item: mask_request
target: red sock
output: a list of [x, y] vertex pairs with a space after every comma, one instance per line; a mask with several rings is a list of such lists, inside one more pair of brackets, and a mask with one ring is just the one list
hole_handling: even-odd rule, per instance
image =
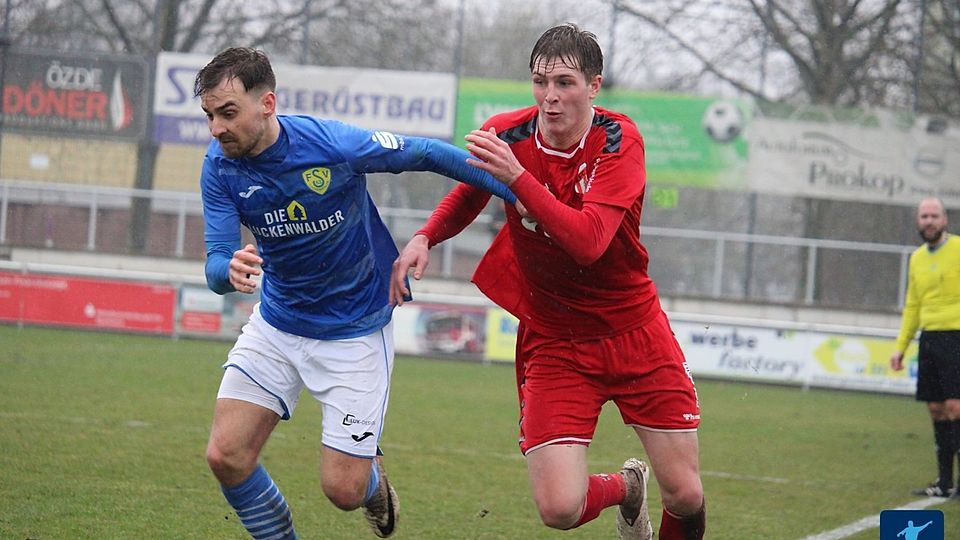
[[610, 506], [621, 504], [626, 494], [626, 486], [622, 474], [595, 474], [588, 477], [588, 487], [581, 516], [575, 525], [570, 528], [575, 528], [596, 518], [602, 510]]
[[677, 516], [665, 509], [663, 510], [659, 536], [660, 540], [702, 540], [705, 532], [705, 504], [696, 514], [688, 516]]

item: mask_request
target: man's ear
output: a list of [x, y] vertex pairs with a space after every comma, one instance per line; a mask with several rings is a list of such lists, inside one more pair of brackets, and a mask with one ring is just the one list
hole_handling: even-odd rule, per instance
[[260, 98], [262, 109], [262, 114], [266, 117], [276, 114], [277, 101], [276, 94], [272, 91], [266, 91]]
[[602, 86], [602, 82], [603, 78], [602, 75], [595, 75], [588, 83], [589, 91], [589, 95], [590, 99], [596, 98], [599, 93]]

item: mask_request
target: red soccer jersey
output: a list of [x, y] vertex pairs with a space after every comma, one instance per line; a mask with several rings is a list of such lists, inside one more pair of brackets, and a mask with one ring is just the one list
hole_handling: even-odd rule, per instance
[[[521, 203], [534, 187], [532, 181], [544, 186], [559, 202], [578, 212], [588, 202], [620, 208], [624, 214], [609, 244], [598, 258], [587, 264], [581, 264], [544, 230], [544, 226], [524, 221], [512, 206], [507, 206], [507, 224], [494, 241], [475, 272], [473, 280], [485, 294], [536, 332], [553, 337], [589, 339], [621, 334], [646, 323], [660, 311], [655, 286], [647, 274], [648, 256], [638, 237], [645, 184], [644, 153], [642, 138], [633, 122], [624, 115], [596, 107], [592, 124], [581, 143], [570, 149], [558, 150], [548, 147], [536, 131], [537, 107], [495, 115], [482, 128], [494, 128], [500, 138], [508, 143], [518, 160], [528, 172], [513, 184]], [[452, 227], [442, 225], [437, 214], [456, 215], [455, 207], [475, 218], [477, 205], [464, 204], [466, 197], [483, 197], [482, 192], [458, 187], [459, 193], [451, 193], [431, 219], [422, 230], [434, 243], [459, 231], [460, 223]], [[536, 215], [532, 204], [524, 204], [534, 213], [533, 217], [554, 226], [566, 223], [557, 212], [542, 216]], [[550, 210], [537, 205], [541, 213]]]

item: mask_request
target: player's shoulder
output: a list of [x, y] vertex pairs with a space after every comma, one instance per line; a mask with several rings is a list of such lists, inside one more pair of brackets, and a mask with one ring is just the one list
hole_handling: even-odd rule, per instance
[[337, 124], [341, 124], [340, 122], [306, 115], [278, 115], [277, 118], [283, 128], [290, 132], [298, 133], [321, 132], [337, 128]]
[[947, 237], [946, 246], [951, 253], [955, 254], [960, 252], [960, 236], [952, 235], [952, 234]]
[[523, 127], [532, 124], [535, 120], [537, 113], [537, 106], [531, 106], [524, 108], [502, 112], [493, 115], [483, 124], [482, 129], [488, 129], [492, 126], [498, 133]]
[[321, 118], [305, 115], [278, 115], [278, 119], [286, 132], [292, 146], [310, 148], [314, 150], [327, 152], [334, 148], [342, 149], [353, 146], [358, 141], [364, 141], [370, 138], [369, 131], [347, 123], [337, 120]]
[[613, 129], [618, 129], [626, 136], [633, 136], [640, 137], [640, 132], [634, 121], [630, 117], [625, 114], [598, 106], [594, 106], [595, 112], [594, 125], [604, 127], [609, 127]]
[[633, 152], [635, 147], [643, 148], [643, 139], [636, 125], [631, 118], [624, 114], [599, 107], [595, 107], [595, 114], [593, 120], [593, 127], [594, 133], [590, 136], [598, 141], [602, 136], [603, 153], [616, 153]]

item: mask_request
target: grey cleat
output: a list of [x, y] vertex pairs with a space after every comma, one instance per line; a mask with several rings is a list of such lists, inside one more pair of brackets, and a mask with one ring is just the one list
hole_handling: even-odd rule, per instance
[[380, 480], [377, 491], [368, 503], [363, 506], [364, 515], [375, 535], [381, 538], [386, 538], [394, 533], [399, 517], [399, 500], [395, 491], [388, 479], [380, 457], [376, 458]]
[[653, 536], [653, 531], [648, 511], [647, 500], [647, 484], [649, 476], [648, 467], [645, 463], [635, 458], [630, 458], [624, 464], [620, 473], [624, 478], [626, 486], [626, 497], [619, 507], [617, 518], [617, 531], [619, 540], [651, 540]]

